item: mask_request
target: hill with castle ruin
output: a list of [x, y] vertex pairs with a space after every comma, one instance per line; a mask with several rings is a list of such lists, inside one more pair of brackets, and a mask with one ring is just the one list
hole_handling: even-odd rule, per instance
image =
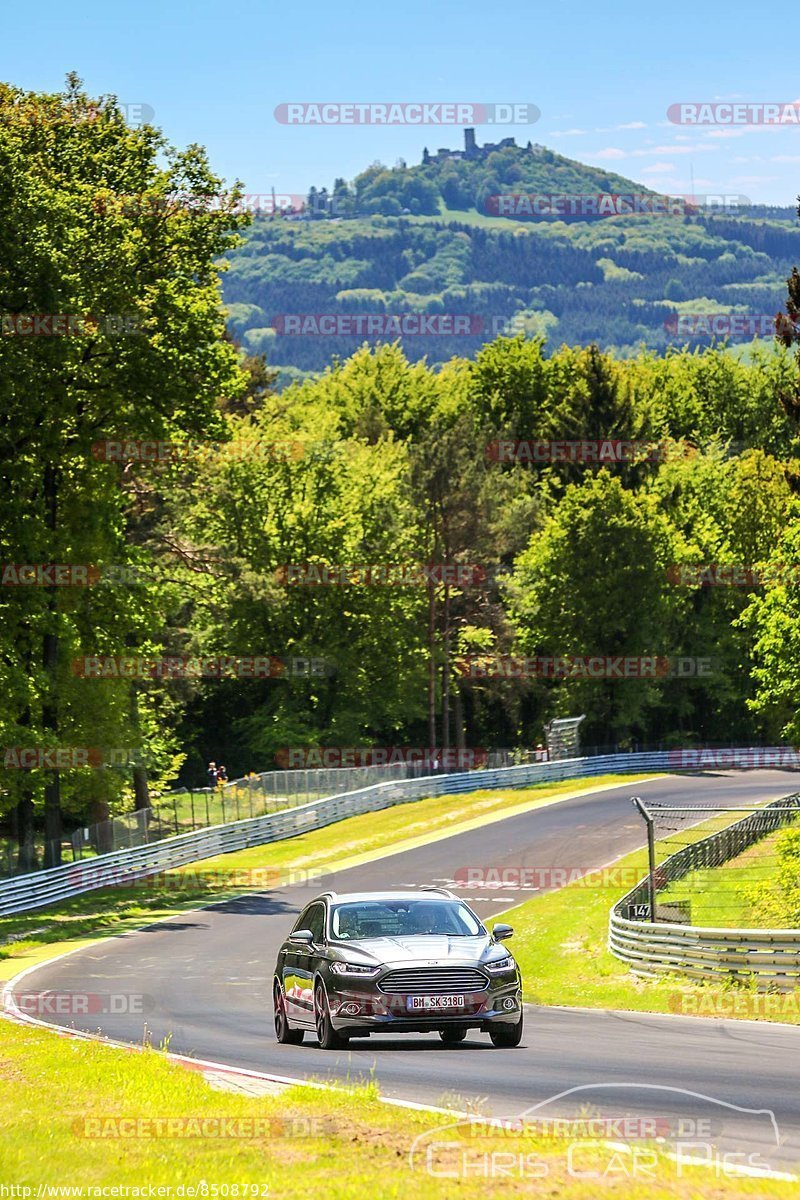
[[[544, 337], [549, 345], [598, 343], [604, 349], [625, 357], [645, 346], [662, 353], [673, 347], [702, 345], [726, 335], [732, 343], [770, 338], [771, 315], [783, 307], [786, 279], [800, 258], [800, 236], [795, 209], [718, 208], [669, 200], [622, 176], [568, 159], [541, 145], [516, 146], [512, 138], [480, 146], [468, 128], [462, 149], [425, 149], [418, 164], [371, 165], [351, 182], [338, 178], [330, 189], [312, 189], [303, 208], [256, 215], [243, 246], [231, 254], [223, 288], [231, 333], [250, 353], [263, 353], [280, 372], [280, 384], [323, 371], [335, 357], [346, 357], [365, 341], [400, 339], [407, 357], [440, 364], [455, 356], [469, 357], [499, 333]], [[433, 319], [401, 322], [388, 319], [405, 314]]]

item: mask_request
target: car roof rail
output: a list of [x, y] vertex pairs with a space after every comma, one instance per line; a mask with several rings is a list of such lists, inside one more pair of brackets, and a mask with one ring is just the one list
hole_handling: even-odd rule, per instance
[[318, 899], [327, 898], [327, 897], [334, 898], [337, 896], [337, 892], [331, 890], [327, 890], [319, 894]]
[[422, 885], [420, 891], [432, 892], [436, 892], [449, 898], [456, 899], [453, 893], [448, 889], [434, 885]]

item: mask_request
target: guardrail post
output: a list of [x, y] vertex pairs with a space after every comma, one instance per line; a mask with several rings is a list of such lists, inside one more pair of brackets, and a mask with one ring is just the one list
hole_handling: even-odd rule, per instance
[[648, 891], [651, 923], [656, 923], [656, 894], [655, 877], [656, 869], [655, 852], [654, 821], [652, 816], [643, 803], [640, 797], [634, 795], [632, 802], [646, 823], [649, 867], [648, 878]]
[[189, 791], [191, 811], [192, 831], [194, 831], [196, 827], [195, 819], [194, 796], [193, 790], [191, 787]]

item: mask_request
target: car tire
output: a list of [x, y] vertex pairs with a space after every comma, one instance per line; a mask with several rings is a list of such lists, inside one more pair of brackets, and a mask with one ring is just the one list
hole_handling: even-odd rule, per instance
[[513, 1048], [519, 1046], [522, 1038], [523, 1028], [523, 1018], [521, 1013], [519, 1020], [516, 1024], [495, 1023], [490, 1029], [490, 1039], [495, 1048]]
[[440, 1030], [439, 1035], [442, 1042], [446, 1045], [454, 1045], [463, 1042], [467, 1036], [467, 1032], [466, 1028], [453, 1027]]
[[314, 1010], [316, 1031], [320, 1048], [324, 1050], [334, 1050], [346, 1048], [349, 1039], [344, 1035], [339, 1034], [332, 1025], [329, 1006], [325, 990], [321, 982], [318, 982], [315, 988], [314, 999]]
[[273, 992], [274, 1010], [274, 1024], [277, 1041], [281, 1044], [299, 1045], [303, 1042], [304, 1033], [302, 1029], [295, 1030], [290, 1027], [286, 1011], [286, 1001], [281, 987], [276, 979]]

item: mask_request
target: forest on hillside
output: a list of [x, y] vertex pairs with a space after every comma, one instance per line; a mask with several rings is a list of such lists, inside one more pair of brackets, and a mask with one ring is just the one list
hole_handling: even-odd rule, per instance
[[[453, 357], [471, 357], [500, 332], [544, 336], [550, 346], [595, 344], [618, 357], [630, 357], [644, 349], [665, 350], [771, 339], [773, 317], [782, 307], [786, 279], [800, 255], [800, 232], [795, 221], [719, 212], [683, 217], [648, 214], [608, 217], [598, 221], [467, 224], [454, 212], [438, 219], [404, 216], [298, 221], [280, 215], [255, 217], [243, 245], [231, 253], [223, 285], [231, 332], [252, 353], [264, 353], [279, 370], [280, 387], [323, 370], [334, 356], [346, 357], [363, 345], [393, 340], [391, 330], [378, 322], [372, 335], [363, 324], [321, 326], [320, 317], [410, 314], [436, 318], [465, 314], [472, 321], [465, 333], [453, 335], [447, 328], [399, 334], [406, 357], [439, 367]], [[287, 332], [287, 317], [311, 317], [297, 334]]]

